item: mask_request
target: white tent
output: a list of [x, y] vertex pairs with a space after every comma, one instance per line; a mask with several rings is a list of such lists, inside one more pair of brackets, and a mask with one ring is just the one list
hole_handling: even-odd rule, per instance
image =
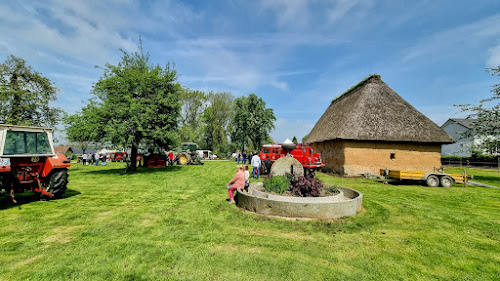
[[288, 144], [294, 143], [292, 141], [287, 138], [283, 143]]

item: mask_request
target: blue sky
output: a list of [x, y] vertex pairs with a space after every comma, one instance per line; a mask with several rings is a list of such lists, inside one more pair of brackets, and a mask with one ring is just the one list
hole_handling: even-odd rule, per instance
[[89, 98], [92, 85], [102, 76], [102, 70], [95, 67], [118, 62], [121, 56], [119, 49], [134, 51], [141, 35], [144, 48], [151, 53], [151, 61], [163, 65], [169, 62], [175, 63], [180, 83], [188, 88], [206, 91], [229, 91], [238, 96], [254, 93], [263, 98], [269, 107], [273, 108], [277, 119], [272, 137], [276, 142], [295, 136], [300, 139], [309, 132], [333, 99], [370, 74], [377, 73], [394, 90], [415, 107], [440, 126], [448, 119], [464, 117], [453, 104], [474, 103], [491, 96], [490, 89], [499, 79], [485, 72], [485, 68], [500, 65], [500, 1], [391, 1], [359, 0], [305, 1], [301, 0], [211, 1], [136, 1], [132, 0], [90, 1], [0, 1], [0, 60], [4, 61], [11, 54], [25, 59], [35, 69], [53, 81], [60, 90], [54, 105], [72, 113], [80, 109]]

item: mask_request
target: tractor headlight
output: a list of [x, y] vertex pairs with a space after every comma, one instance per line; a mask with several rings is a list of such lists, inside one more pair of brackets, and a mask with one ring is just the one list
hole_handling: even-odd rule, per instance
[[10, 166], [11, 164], [10, 158], [0, 158], [0, 166]]

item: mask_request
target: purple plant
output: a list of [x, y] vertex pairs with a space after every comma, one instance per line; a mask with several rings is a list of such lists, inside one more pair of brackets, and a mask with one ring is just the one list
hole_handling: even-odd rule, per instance
[[318, 197], [324, 188], [323, 183], [319, 179], [310, 177], [299, 176], [291, 181], [290, 186], [290, 190], [295, 194], [302, 197]]

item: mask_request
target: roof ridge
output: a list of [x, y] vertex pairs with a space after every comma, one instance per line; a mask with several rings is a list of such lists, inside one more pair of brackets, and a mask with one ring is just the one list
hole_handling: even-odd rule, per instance
[[374, 73], [376, 74], [370, 74], [370, 75], [366, 77], [355, 85], [350, 88], [340, 95], [334, 99], [333, 98], [332, 103], [340, 99], [348, 94], [353, 92], [356, 89], [362, 86], [368, 82], [369, 80], [379, 78], [377, 79], [381, 79], [381, 75]]

